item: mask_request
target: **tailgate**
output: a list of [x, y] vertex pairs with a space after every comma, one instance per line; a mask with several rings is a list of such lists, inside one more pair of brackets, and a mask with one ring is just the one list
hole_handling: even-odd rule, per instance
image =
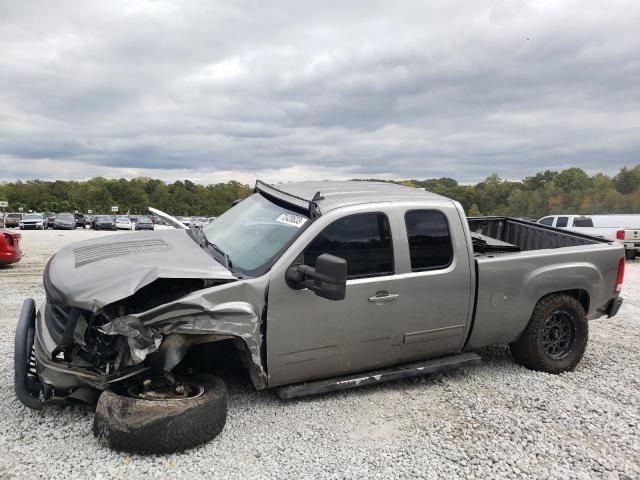
[[640, 242], [640, 228], [638, 229], [625, 229], [624, 232], [624, 241], [627, 242]]

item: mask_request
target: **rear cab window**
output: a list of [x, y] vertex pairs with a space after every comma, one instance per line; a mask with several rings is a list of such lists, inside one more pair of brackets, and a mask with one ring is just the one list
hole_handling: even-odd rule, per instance
[[557, 228], [562, 228], [567, 227], [568, 223], [568, 217], [564, 216], [561, 216], [557, 218], [556, 225]]
[[576, 227], [587, 227], [589, 228], [593, 227], [593, 222], [591, 218], [587, 217], [576, 217], [573, 222], [573, 226]]
[[405, 224], [408, 238], [411, 268], [413, 272], [447, 268], [453, 260], [453, 249], [448, 222], [443, 212], [435, 210], [412, 210], [405, 213]]
[[353, 279], [389, 275], [394, 274], [393, 248], [389, 220], [385, 214], [376, 212], [352, 215], [336, 220], [324, 229], [309, 245], [304, 252], [304, 264], [314, 267], [316, 260], [321, 254], [326, 253], [345, 259], [347, 263], [347, 279]]

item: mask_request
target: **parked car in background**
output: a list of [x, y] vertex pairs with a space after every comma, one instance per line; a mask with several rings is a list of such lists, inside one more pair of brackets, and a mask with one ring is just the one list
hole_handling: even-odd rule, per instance
[[75, 220], [75, 225], [76, 229], [78, 227], [85, 228], [86, 223], [84, 214], [79, 213], [75, 213], [74, 215], [73, 213]]
[[115, 225], [116, 229], [118, 229], [131, 230], [133, 225], [131, 221], [128, 217], [120, 216], [115, 218]]
[[181, 217], [181, 221], [187, 228], [191, 228], [192, 224], [192, 218], [190, 217]]
[[84, 217], [85, 223], [85, 227], [88, 226], [91, 228], [91, 225], [95, 216], [94, 214], [85, 214]]
[[96, 230], [116, 230], [115, 222], [112, 216], [106, 215], [96, 215], [93, 219], [91, 225], [90, 223], [90, 228]]
[[74, 230], [76, 227], [76, 219], [74, 215], [70, 213], [59, 213], [54, 221], [53, 228], [57, 230]]
[[21, 213], [8, 213], [5, 217], [5, 227], [8, 228], [15, 228], [19, 227], [19, 223], [23, 216], [23, 214]]
[[44, 212], [43, 215], [47, 218], [48, 222], [49, 228], [52, 228], [54, 222], [56, 217], [56, 214], [52, 212]]
[[40, 213], [28, 213], [23, 216], [19, 223], [19, 227], [21, 230], [30, 229], [46, 230], [48, 227], [48, 218]]
[[540, 224], [600, 237], [621, 243], [625, 246], [625, 257], [629, 260], [634, 259], [640, 252], [640, 215], [550, 215], [537, 220]]
[[133, 229], [136, 230], [154, 230], [154, 224], [152, 220], [148, 217], [147, 217], [142, 216], [137, 218], [137, 220], [134, 225]]
[[20, 261], [22, 254], [20, 247], [21, 233], [9, 231], [8, 230], [0, 229], [0, 266], [11, 264]]
[[209, 223], [207, 218], [203, 217], [193, 217], [191, 221], [191, 227], [194, 228], [204, 228]]

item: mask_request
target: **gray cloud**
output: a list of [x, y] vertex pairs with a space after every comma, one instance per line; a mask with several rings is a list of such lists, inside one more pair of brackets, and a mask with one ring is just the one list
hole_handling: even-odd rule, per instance
[[1, 2], [0, 16], [0, 179], [148, 175], [168, 179], [190, 177], [205, 181], [232, 176], [250, 181], [258, 175], [279, 179], [379, 176], [406, 178], [451, 176], [462, 181], [478, 181], [494, 171], [507, 178], [519, 178], [543, 169], [579, 166], [591, 172], [614, 173], [619, 167], [640, 162], [640, 4], [632, 1], [601, 2], [471, 1], [444, 2], [210, 2], [66, 2], [54, 5], [37, 2]]

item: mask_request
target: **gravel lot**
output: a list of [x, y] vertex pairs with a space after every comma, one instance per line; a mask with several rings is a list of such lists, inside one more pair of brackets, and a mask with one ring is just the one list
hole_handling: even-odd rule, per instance
[[42, 300], [41, 274], [47, 257], [68, 242], [109, 232], [75, 231], [23, 231], [23, 261], [0, 272], [0, 478], [125, 478], [136, 475], [170, 478], [201, 476], [221, 478], [398, 478], [402, 477], [479, 478], [640, 478], [640, 318], [640, 262], [628, 263], [624, 290], [625, 302], [618, 317], [591, 322], [589, 349], [576, 372], [556, 376], [529, 371], [512, 363], [505, 346], [481, 350], [484, 361], [481, 367], [284, 403], [271, 392], [258, 393], [240, 380], [231, 383], [229, 415], [224, 433], [208, 444], [180, 455], [143, 457], [116, 453], [99, 446], [91, 434], [92, 411], [81, 407], [51, 408], [39, 413], [26, 409], [15, 399], [12, 385], [13, 334], [21, 302], [28, 295]]

